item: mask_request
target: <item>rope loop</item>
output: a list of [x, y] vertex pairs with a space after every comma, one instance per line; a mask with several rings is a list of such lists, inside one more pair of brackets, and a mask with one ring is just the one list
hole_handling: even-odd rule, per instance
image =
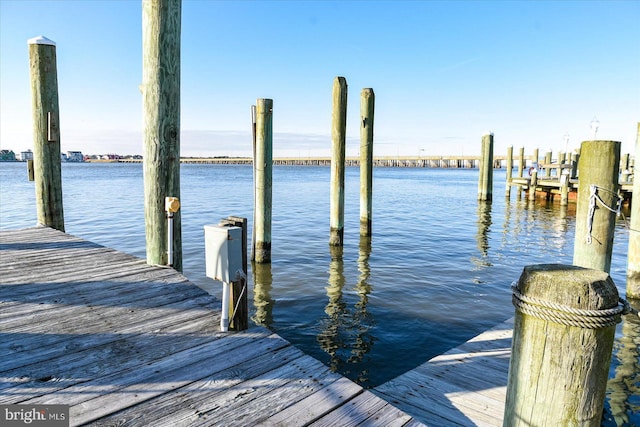
[[[594, 184], [590, 185], [589, 207], [587, 219], [587, 233], [585, 237], [585, 243], [589, 245], [592, 243], [592, 232], [594, 215], [598, 203], [604, 208], [620, 217], [623, 198], [620, 195], [620, 194], [602, 187], [597, 186]], [[609, 192], [613, 197], [617, 199], [616, 204], [613, 208], [607, 205], [602, 199], [598, 193], [600, 191]]]
[[536, 298], [527, 296], [520, 293], [516, 286], [512, 285], [512, 302], [515, 308], [522, 313], [545, 320], [567, 326], [579, 327], [585, 329], [597, 329], [614, 326], [621, 321], [621, 316], [631, 313], [638, 315], [638, 311], [632, 308], [628, 302], [621, 298], [619, 300], [620, 304], [613, 308], [598, 310], [576, 309], [565, 305], [553, 303]]

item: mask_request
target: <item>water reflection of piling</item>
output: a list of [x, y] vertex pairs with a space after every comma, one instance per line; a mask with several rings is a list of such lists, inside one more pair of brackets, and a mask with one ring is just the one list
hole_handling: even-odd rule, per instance
[[[330, 246], [331, 258], [327, 291], [328, 301], [325, 310], [327, 317], [324, 321], [317, 339], [321, 347], [330, 357], [329, 367], [333, 370], [348, 374], [351, 370], [346, 365], [356, 365], [364, 360], [365, 356], [370, 352], [374, 340], [369, 331], [373, 324], [372, 316], [367, 311], [368, 296], [371, 291], [371, 287], [368, 281], [370, 276], [369, 263], [369, 255], [371, 250], [370, 239], [363, 236], [360, 242], [360, 253], [358, 264], [360, 275], [356, 289], [359, 299], [355, 306], [355, 310], [350, 310], [344, 297], [344, 287], [345, 283], [343, 255], [343, 248], [339, 246]], [[368, 380], [368, 370], [358, 371], [356, 380], [364, 386]]]
[[489, 239], [488, 234], [492, 223], [491, 212], [491, 202], [479, 201], [478, 204], [478, 220], [477, 218], [478, 231], [476, 239], [478, 248], [483, 258], [488, 255], [489, 243]]
[[[634, 316], [628, 315], [623, 317], [621, 326], [622, 332], [614, 346], [613, 365], [617, 364], [614, 377], [609, 379], [607, 385], [607, 395], [612, 416], [614, 417], [616, 425], [630, 425], [629, 414], [640, 413], [640, 403], [637, 398], [640, 394], [640, 320]], [[631, 304], [635, 307], [640, 307], [640, 300], [632, 300]]]
[[258, 325], [269, 327], [273, 324], [273, 311], [274, 301], [271, 296], [272, 283], [273, 277], [272, 275], [271, 264], [258, 263], [254, 263], [252, 267], [254, 282], [254, 306], [255, 312], [251, 320]]

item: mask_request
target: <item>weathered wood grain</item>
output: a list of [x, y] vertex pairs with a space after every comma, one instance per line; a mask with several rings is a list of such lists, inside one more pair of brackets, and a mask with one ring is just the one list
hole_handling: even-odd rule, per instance
[[0, 253], [7, 276], [0, 276], [0, 404], [70, 404], [71, 424], [147, 426], [238, 425], [257, 425], [282, 418], [286, 424], [297, 420], [327, 425], [349, 419], [351, 425], [420, 425], [408, 415], [339, 375], [264, 328], [254, 326], [241, 333], [222, 333], [218, 331], [220, 312], [217, 301], [172, 269], [150, 266], [138, 259], [48, 228], [0, 232]]

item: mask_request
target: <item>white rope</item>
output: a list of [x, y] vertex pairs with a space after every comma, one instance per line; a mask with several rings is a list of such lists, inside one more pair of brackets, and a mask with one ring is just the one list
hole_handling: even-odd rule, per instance
[[[620, 195], [604, 188], [593, 185], [590, 185], [589, 208], [587, 220], [587, 234], [585, 238], [585, 243], [589, 245], [592, 243], [592, 229], [595, 212], [598, 202], [603, 207], [618, 216], [620, 215], [620, 210], [622, 205], [621, 201], [623, 200]], [[598, 193], [598, 190], [607, 191], [617, 198], [616, 207], [615, 209], [608, 206], [602, 199]]]

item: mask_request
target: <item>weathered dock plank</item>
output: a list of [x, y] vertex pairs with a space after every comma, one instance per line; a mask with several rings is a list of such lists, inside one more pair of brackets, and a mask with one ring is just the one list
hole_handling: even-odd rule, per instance
[[219, 333], [219, 302], [172, 269], [147, 265], [141, 260], [49, 228], [0, 232], [0, 404], [70, 404], [70, 424], [146, 426], [151, 425], [309, 425], [422, 425], [417, 420], [308, 356], [265, 328], [257, 327], [238, 333]]
[[430, 360], [414, 369], [391, 380], [375, 388], [372, 392], [385, 399], [414, 418], [428, 425], [459, 425], [498, 426], [502, 425], [513, 329], [513, 319], [510, 319], [473, 338], [460, 346]]

